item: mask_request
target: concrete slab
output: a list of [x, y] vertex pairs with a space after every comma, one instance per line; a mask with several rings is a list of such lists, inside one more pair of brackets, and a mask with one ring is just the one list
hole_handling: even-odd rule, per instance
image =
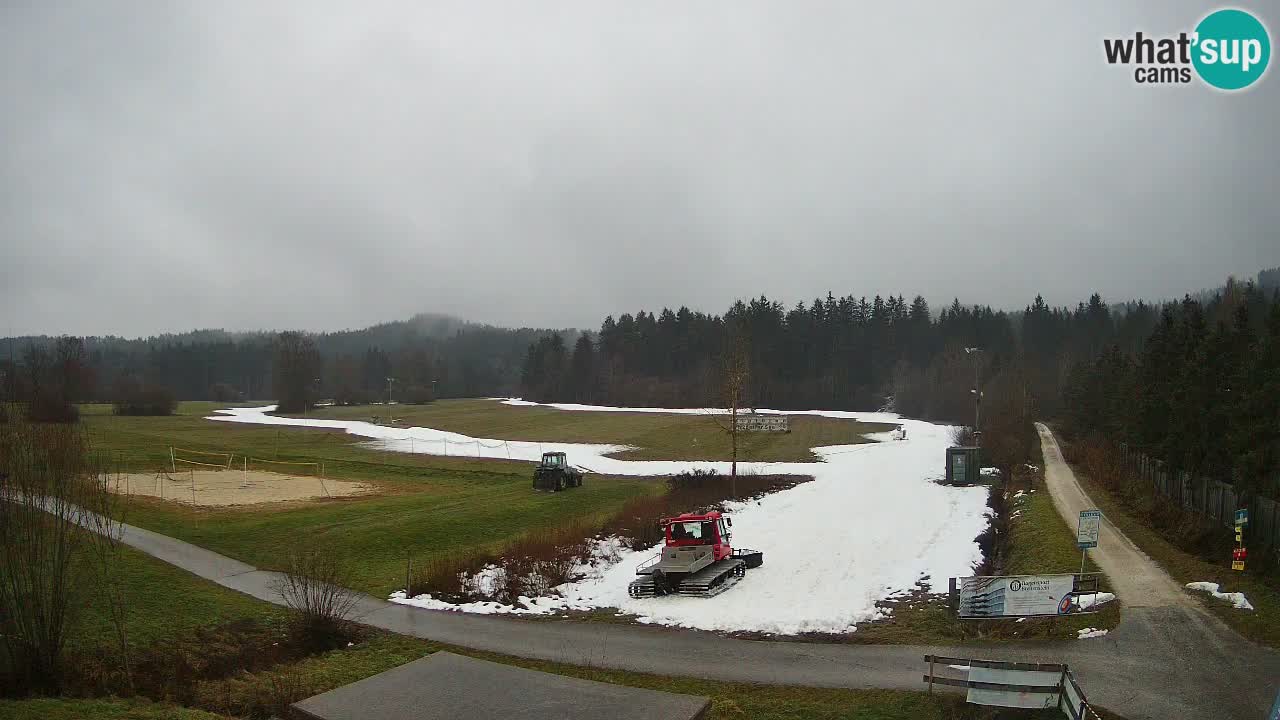
[[317, 720], [364, 720], [374, 718], [411, 718], [425, 720], [466, 718], [478, 720], [520, 718], [531, 720], [583, 720], [605, 718], [612, 720], [651, 720], [657, 718], [676, 720], [695, 720], [704, 716], [710, 705], [710, 699], [590, 681], [485, 661], [446, 652], [438, 652], [430, 656], [293, 704], [292, 709]]

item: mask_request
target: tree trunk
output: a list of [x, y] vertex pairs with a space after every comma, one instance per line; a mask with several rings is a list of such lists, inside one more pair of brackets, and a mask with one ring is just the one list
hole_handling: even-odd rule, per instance
[[731, 424], [730, 428], [731, 438], [731, 476], [730, 480], [731, 484], [731, 499], [736, 500], [737, 449], [737, 441], [738, 427], [736, 422], [737, 412], [737, 400], [735, 396], [731, 410]]

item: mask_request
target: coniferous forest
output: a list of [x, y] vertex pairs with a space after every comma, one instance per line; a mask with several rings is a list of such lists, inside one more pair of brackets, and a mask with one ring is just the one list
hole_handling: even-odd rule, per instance
[[[1097, 294], [1074, 307], [1050, 308], [1039, 296], [1020, 313], [954, 303], [934, 315], [923, 299], [823, 297], [788, 309], [764, 297], [735, 304], [721, 317], [681, 309], [605, 318], [596, 336], [581, 335], [571, 347], [558, 335], [545, 336], [527, 349], [520, 385], [526, 399], [636, 406], [723, 406], [722, 361], [737, 346], [747, 355], [749, 374], [744, 400], [748, 406], [784, 409], [891, 409], [907, 416], [973, 425], [975, 416], [974, 387], [981, 393], [979, 428], [994, 442], [987, 447], [997, 464], [1026, 457], [1033, 434], [1007, 430], [1028, 427], [1034, 418], [1058, 418], [1074, 437], [1099, 436], [1113, 442], [1126, 442], [1179, 470], [1257, 484], [1280, 468], [1280, 304], [1275, 271], [1266, 271], [1254, 282], [1228, 281], [1224, 287], [1169, 303], [1108, 305]], [[996, 438], [1012, 447], [993, 446]]]

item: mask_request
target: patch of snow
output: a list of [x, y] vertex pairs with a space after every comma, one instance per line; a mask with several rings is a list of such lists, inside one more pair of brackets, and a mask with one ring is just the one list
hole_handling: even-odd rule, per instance
[[980, 475], [989, 477], [994, 476], [999, 476], [1000, 472], [998, 468], [994, 467], [984, 467], [980, 469]]
[[1077, 631], [1078, 639], [1087, 639], [1101, 637], [1108, 634], [1108, 630], [1104, 629], [1087, 628], [1083, 628]]
[[1229, 593], [1219, 592], [1219, 583], [1200, 581], [1185, 584], [1187, 589], [1207, 592], [1217, 599], [1229, 602], [1237, 609], [1252, 611], [1254, 608], [1248, 601], [1243, 593], [1239, 592], [1231, 592]]
[[[740, 473], [810, 475], [814, 480], [751, 502], [725, 503], [734, 521], [733, 546], [764, 551], [764, 566], [749, 571], [736, 587], [712, 599], [691, 597], [629, 598], [627, 588], [636, 568], [656, 551], [633, 552], [614, 539], [607, 550], [600, 546], [576, 581], [551, 590], [546, 597], [523, 598], [511, 606], [489, 601], [453, 604], [426, 595], [406, 599], [401, 591], [392, 595], [392, 601], [424, 607], [477, 613], [542, 614], [573, 609], [610, 608], [638, 618], [638, 622], [727, 631], [756, 631], [788, 635], [809, 632], [846, 633], [859, 623], [886, 616], [876, 602], [897, 594], [969, 574], [982, 557], [975, 539], [988, 525], [985, 487], [947, 487], [932, 482], [950, 441], [951, 428], [884, 413], [756, 410], [763, 414], [810, 415], [902, 424], [911, 440], [813, 448], [821, 462], [739, 462]], [[209, 419], [225, 422], [338, 429], [369, 440], [366, 446], [400, 452], [538, 461], [544, 451], [564, 451], [572, 463], [595, 473], [637, 476], [667, 475], [697, 469], [729, 472], [729, 462], [677, 461], [635, 461], [605, 457], [626, 447], [617, 445], [493, 440], [421, 427], [388, 427], [360, 421], [269, 416], [275, 406], [223, 409]], [[564, 411], [723, 414], [719, 409], [618, 408], [555, 403]], [[473, 581], [482, 585], [495, 569], [482, 571]], [[505, 400], [509, 406], [535, 405], [521, 400]]]
[[1104, 604], [1115, 600], [1115, 595], [1107, 592], [1098, 592], [1079, 595], [1075, 596], [1075, 605], [1081, 610], [1086, 610], [1095, 606]]

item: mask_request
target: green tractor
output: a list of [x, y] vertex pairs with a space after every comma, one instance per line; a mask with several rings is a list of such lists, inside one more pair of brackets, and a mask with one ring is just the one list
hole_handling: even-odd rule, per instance
[[533, 486], [534, 490], [542, 490], [557, 491], [572, 487], [581, 487], [583, 477], [581, 471], [567, 464], [566, 452], [544, 452], [539, 464], [534, 470]]

